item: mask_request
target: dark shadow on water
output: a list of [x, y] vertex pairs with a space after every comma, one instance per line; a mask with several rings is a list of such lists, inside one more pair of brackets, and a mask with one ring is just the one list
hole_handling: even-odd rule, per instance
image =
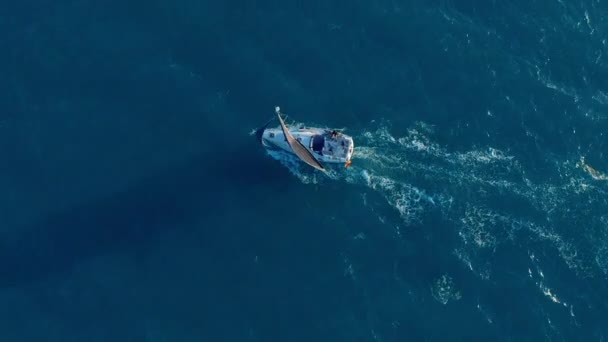
[[213, 213], [226, 199], [217, 200], [223, 193], [223, 188], [240, 189], [252, 191], [251, 186], [285, 186], [280, 184], [290, 180], [286, 172], [278, 164], [274, 165], [264, 153], [252, 144], [224, 152], [223, 156], [211, 156], [201, 155], [181, 165], [173, 166], [122, 191], [100, 199], [50, 215], [30, 226], [15, 228], [0, 239], [0, 287], [18, 286], [70, 271], [78, 262], [119, 249], [126, 249], [145, 242], [169, 229], [186, 229], [187, 224], [208, 213]]

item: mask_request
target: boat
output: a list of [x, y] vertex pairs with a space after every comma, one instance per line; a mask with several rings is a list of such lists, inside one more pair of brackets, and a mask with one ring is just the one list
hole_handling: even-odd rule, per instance
[[280, 126], [275, 128], [267, 128], [272, 119], [260, 128], [256, 130], [255, 134], [261, 144], [268, 149], [278, 149], [295, 155], [301, 160], [315, 169], [322, 171], [326, 171], [324, 164], [331, 164], [342, 163], [346, 168], [350, 166], [354, 148], [353, 138], [335, 129], [316, 128], [303, 126], [295, 128], [287, 126], [284, 121], [279, 107], [275, 107], [275, 112], [279, 121]]

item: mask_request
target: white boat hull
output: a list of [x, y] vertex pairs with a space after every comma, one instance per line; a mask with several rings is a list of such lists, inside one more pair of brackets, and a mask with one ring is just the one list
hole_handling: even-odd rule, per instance
[[[318, 161], [325, 163], [348, 163], [351, 159], [354, 149], [354, 143], [352, 137], [339, 133], [333, 136], [331, 131], [319, 128], [302, 128], [294, 129], [292, 128], [288, 130], [294, 138], [301, 142], [304, 147], [309, 150]], [[288, 143], [286, 138], [281, 128], [268, 128], [263, 131], [261, 138], [262, 144], [267, 148], [277, 148], [293, 154], [292, 148]]]

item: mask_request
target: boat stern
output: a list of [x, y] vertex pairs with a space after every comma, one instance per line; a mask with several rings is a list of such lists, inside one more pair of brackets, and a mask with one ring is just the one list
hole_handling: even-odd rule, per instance
[[354, 143], [353, 138], [349, 136], [344, 138], [346, 146], [345, 145], [346, 151], [346, 156], [345, 154], [346, 164], [347, 162], [350, 166], [351, 159], [354, 152]]

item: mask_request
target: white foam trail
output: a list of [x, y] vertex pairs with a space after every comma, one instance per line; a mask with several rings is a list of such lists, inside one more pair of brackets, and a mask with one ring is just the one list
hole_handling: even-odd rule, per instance
[[[608, 274], [608, 262], [604, 261], [608, 252], [608, 233], [593, 236], [605, 239], [605, 243], [596, 248], [592, 257], [583, 257], [576, 244], [563, 236], [558, 230], [558, 222], [571, 219], [572, 213], [600, 200], [608, 207], [608, 195], [604, 187], [589, 182], [600, 177], [603, 173], [590, 171], [586, 164], [555, 160], [555, 169], [560, 176], [549, 183], [536, 183], [530, 180], [520, 162], [506, 151], [490, 146], [484, 148], [466, 151], [451, 151], [433, 140], [433, 127], [421, 122], [414, 123], [403, 136], [392, 136], [389, 123], [383, 121], [376, 125], [375, 129], [353, 134], [357, 144], [353, 165], [347, 170], [339, 168], [324, 175], [307, 170], [302, 163], [289, 154], [269, 152], [303, 182], [316, 184], [324, 180], [341, 181], [351, 184], [363, 185], [381, 194], [398, 213], [406, 224], [419, 221], [429, 208], [438, 208], [445, 218], [457, 224], [464, 248], [461, 255], [474, 254], [477, 249], [494, 249], [508, 240], [533, 238], [551, 244], [557, 250], [568, 267], [582, 274], [588, 273], [593, 264]], [[488, 206], [487, 198], [492, 196], [516, 198], [544, 215], [544, 220], [526, 218], [504, 207], [494, 208]], [[589, 226], [608, 226], [608, 219], [603, 223], [594, 217], [587, 217]], [[472, 270], [476, 267], [469, 261], [463, 260]]]
[[461, 298], [461, 294], [456, 288], [452, 278], [449, 275], [445, 274], [438, 278], [435, 282], [431, 288], [431, 293], [434, 298], [440, 303], [444, 305], [448, 304], [449, 301], [456, 301]]

